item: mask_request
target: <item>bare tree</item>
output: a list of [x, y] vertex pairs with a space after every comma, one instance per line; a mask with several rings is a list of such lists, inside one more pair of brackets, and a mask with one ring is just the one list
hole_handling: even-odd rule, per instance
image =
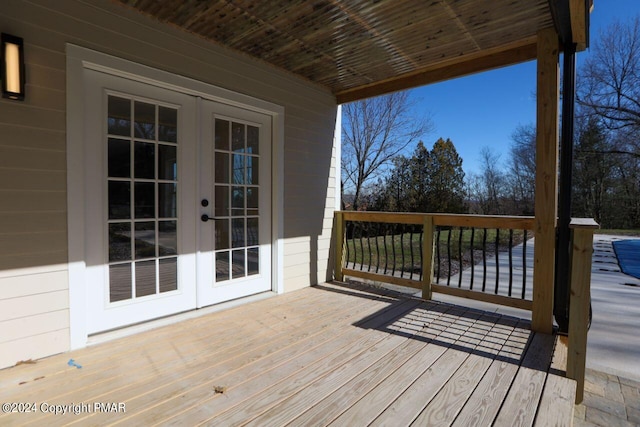
[[480, 152], [482, 168], [481, 177], [485, 193], [485, 204], [482, 208], [484, 214], [503, 214], [503, 204], [505, 181], [504, 173], [500, 170], [499, 163], [500, 155], [494, 152], [488, 147], [483, 147]]
[[432, 121], [427, 117], [418, 118], [413, 115], [413, 103], [410, 99], [409, 92], [405, 91], [354, 102], [343, 105], [342, 169], [343, 191], [353, 191], [353, 210], [359, 209], [363, 191], [368, 182], [374, 181], [386, 172], [387, 168], [392, 165], [392, 160], [406, 148], [432, 129]]
[[625, 21], [617, 21], [604, 30], [593, 44], [589, 57], [581, 68], [578, 78], [578, 127], [581, 131], [576, 145], [574, 193], [574, 210], [581, 215], [590, 215], [600, 220], [603, 227], [614, 228], [636, 227], [640, 222], [638, 218], [640, 210], [640, 175], [638, 171], [640, 163], [640, 15]]
[[521, 214], [532, 215], [534, 211], [535, 179], [536, 165], [535, 159], [536, 155], [536, 128], [534, 124], [518, 126], [511, 136], [512, 142], [510, 149], [508, 185], [511, 199], [513, 204], [513, 209], [509, 209], [511, 214]]
[[640, 17], [635, 17], [625, 24], [618, 21], [609, 26], [600, 36], [592, 46], [590, 55], [581, 69], [578, 81], [578, 103], [584, 107], [584, 113], [598, 116], [606, 127], [613, 130], [628, 128], [640, 129]]

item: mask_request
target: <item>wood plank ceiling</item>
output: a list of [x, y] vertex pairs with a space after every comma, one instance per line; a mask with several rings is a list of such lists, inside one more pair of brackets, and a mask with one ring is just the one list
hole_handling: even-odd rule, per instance
[[161, 21], [178, 27], [211, 41], [242, 52], [329, 88], [341, 103], [536, 58], [536, 36], [539, 30], [555, 26], [548, 0], [280, 0], [116, 0]]

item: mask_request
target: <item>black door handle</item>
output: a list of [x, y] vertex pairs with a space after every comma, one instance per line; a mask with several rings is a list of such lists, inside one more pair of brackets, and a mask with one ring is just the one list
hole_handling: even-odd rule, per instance
[[222, 218], [210, 217], [206, 214], [202, 214], [204, 215], [201, 215], [201, 221], [205, 222], [209, 221], [213, 221], [218, 220], [225, 219], [227, 218]]

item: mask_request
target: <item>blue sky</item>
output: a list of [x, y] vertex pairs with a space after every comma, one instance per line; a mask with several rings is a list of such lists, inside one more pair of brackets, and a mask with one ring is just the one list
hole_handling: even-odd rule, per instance
[[[480, 169], [480, 150], [487, 145], [495, 153], [499, 154], [502, 166], [507, 161], [511, 137], [518, 125], [535, 124], [535, 101], [536, 61], [525, 63], [414, 89], [412, 95], [416, 101], [415, 108], [415, 115], [427, 114], [431, 116], [436, 130], [424, 136], [423, 140], [428, 148], [440, 137], [451, 139], [462, 158], [465, 173], [478, 173]], [[595, 5], [591, 17], [591, 44], [596, 40], [600, 32], [616, 19], [625, 22], [630, 18], [640, 14], [640, 0], [594, 0]], [[588, 50], [577, 54], [578, 70], [580, 65], [589, 54]]]

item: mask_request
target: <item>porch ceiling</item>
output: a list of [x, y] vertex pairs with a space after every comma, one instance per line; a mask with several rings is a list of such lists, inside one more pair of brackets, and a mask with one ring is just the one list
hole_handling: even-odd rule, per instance
[[268, 1], [244, 0], [116, 0], [156, 19], [257, 58], [329, 88], [341, 103], [403, 89], [532, 59], [536, 57], [536, 39], [538, 31], [555, 25], [561, 35], [574, 23], [574, 31], [588, 32], [584, 0], [432, 0], [428, 1], [366, 0], [290, 0]]

